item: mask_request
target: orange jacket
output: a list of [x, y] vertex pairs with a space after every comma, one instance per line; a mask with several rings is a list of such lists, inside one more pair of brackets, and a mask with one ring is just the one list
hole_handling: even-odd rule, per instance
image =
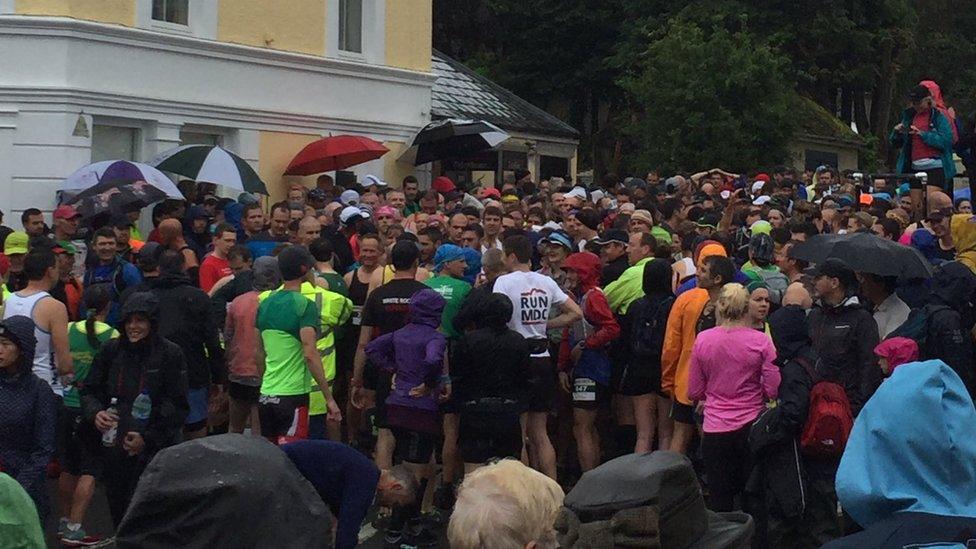
[[696, 325], [709, 299], [708, 290], [696, 288], [682, 293], [676, 300], [669, 314], [662, 354], [662, 392], [685, 404], [691, 404], [688, 394], [688, 379], [691, 353], [696, 337]]

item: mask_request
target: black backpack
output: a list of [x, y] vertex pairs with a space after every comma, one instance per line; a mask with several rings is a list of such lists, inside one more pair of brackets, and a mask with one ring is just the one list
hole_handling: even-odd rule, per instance
[[630, 352], [633, 356], [641, 358], [659, 356], [663, 347], [665, 337], [667, 317], [662, 318], [662, 311], [670, 309], [675, 300], [674, 296], [662, 300], [654, 307], [645, 296], [631, 306], [631, 310], [637, 309], [630, 324]]
[[885, 339], [890, 339], [896, 337], [903, 337], [911, 339], [916, 342], [919, 348], [920, 359], [927, 359], [932, 356], [927, 347], [927, 342], [930, 330], [932, 318], [941, 312], [952, 310], [944, 305], [929, 304], [919, 308], [912, 309], [908, 317], [905, 322], [889, 334]]

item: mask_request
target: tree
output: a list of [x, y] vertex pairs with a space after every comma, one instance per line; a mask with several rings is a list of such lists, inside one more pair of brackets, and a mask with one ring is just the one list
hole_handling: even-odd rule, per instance
[[789, 60], [755, 35], [744, 31], [730, 31], [722, 27], [706, 30], [692, 22], [673, 19], [661, 33], [653, 39], [642, 54], [636, 72], [618, 80], [621, 87], [631, 94], [637, 113], [627, 128], [627, 133], [636, 149], [631, 156], [635, 166], [654, 166], [670, 171], [699, 169], [704, 166], [722, 166], [737, 170], [747, 170], [783, 162], [787, 157], [787, 143], [792, 134], [791, 105], [794, 99], [789, 73]]

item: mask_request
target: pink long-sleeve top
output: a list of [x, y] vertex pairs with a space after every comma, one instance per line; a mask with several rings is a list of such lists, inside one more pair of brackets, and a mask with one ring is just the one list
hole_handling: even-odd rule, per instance
[[781, 377], [779, 369], [773, 362], [776, 352], [771, 339], [764, 333], [749, 327], [716, 327], [702, 332], [697, 335], [691, 356], [688, 395], [693, 400], [704, 400], [704, 431], [712, 433], [728, 432], [740, 429], [756, 418], [762, 410], [766, 401], [776, 398]]

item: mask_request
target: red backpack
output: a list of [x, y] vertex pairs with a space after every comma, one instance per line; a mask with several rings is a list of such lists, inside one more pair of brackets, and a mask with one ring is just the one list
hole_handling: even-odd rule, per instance
[[812, 456], [829, 457], [838, 457], [842, 455], [853, 426], [853, 416], [850, 404], [844, 388], [839, 384], [827, 381], [819, 381], [811, 388], [808, 417], [801, 434], [800, 445], [804, 454]]

